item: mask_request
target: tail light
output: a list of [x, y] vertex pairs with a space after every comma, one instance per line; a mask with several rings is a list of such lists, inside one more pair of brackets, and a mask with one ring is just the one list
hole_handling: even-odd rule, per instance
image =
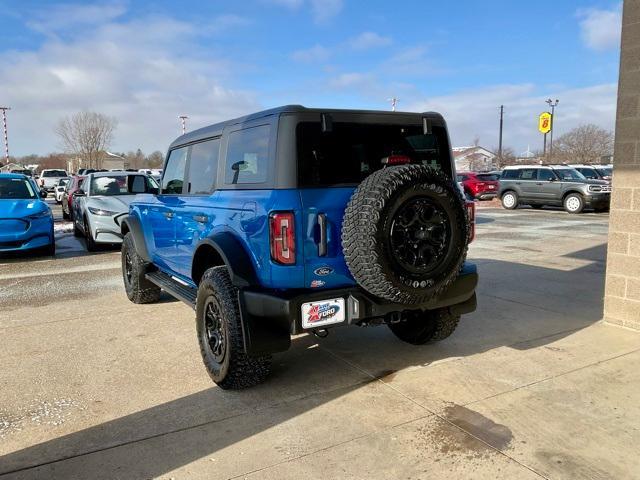
[[293, 212], [273, 212], [270, 217], [270, 243], [271, 257], [275, 262], [286, 265], [290, 265], [295, 264], [295, 233], [294, 216]]
[[469, 243], [470, 243], [474, 240], [475, 236], [475, 202], [469, 201], [464, 203], [465, 204], [469, 221], [469, 230], [470, 228]]

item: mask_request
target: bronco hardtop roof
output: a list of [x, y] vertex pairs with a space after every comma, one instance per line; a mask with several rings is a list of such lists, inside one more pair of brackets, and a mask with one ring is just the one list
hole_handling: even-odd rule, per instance
[[425, 117], [444, 124], [444, 119], [438, 112], [394, 112], [386, 110], [364, 110], [315, 108], [308, 108], [301, 105], [286, 105], [257, 112], [233, 119], [210, 125], [193, 131], [180, 136], [171, 143], [169, 150], [177, 146], [199, 141], [214, 136], [220, 135], [225, 127], [236, 124], [240, 124], [260, 118], [279, 115], [285, 113], [305, 113], [332, 114], [347, 113], [368, 115], [409, 116], [414, 116], [417, 118]]

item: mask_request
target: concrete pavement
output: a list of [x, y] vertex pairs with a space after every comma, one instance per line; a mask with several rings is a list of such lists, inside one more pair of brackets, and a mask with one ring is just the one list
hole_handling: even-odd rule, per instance
[[71, 247], [61, 259], [0, 260], [0, 328], [4, 342], [0, 358], [0, 479], [65, 478], [274, 478], [564, 478], [640, 478], [637, 447], [640, 443], [640, 334], [601, 323], [607, 217], [601, 214], [569, 215], [560, 211], [507, 210], [488, 208], [478, 212], [478, 237], [468, 255], [480, 265], [479, 311], [464, 317], [457, 332], [445, 342], [420, 348], [400, 343], [385, 327], [336, 329], [326, 340], [303, 335], [294, 339], [291, 351], [275, 356], [273, 376], [263, 385], [240, 392], [223, 392], [210, 382], [199, 357], [191, 309], [168, 298], [155, 305], [136, 306], [128, 302], [120, 286], [118, 251], [108, 251], [93, 255], [80, 254], [79, 243], [68, 234], [62, 239]]

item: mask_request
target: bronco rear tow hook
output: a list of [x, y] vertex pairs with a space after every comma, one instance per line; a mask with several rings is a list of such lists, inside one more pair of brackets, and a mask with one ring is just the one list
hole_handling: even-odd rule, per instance
[[318, 338], [324, 338], [328, 337], [329, 333], [329, 330], [327, 329], [314, 329], [312, 332], [314, 336], [315, 336]]

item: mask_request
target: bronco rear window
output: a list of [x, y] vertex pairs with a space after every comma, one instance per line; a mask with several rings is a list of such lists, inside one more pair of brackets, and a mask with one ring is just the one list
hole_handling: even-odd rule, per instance
[[373, 172], [383, 167], [382, 159], [394, 155], [408, 156], [412, 162], [438, 167], [449, 166], [447, 134], [444, 128], [433, 126], [433, 134], [424, 134], [422, 125], [395, 125], [334, 122], [331, 132], [322, 132], [320, 122], [300, 122], [297, 127], [298, 169], [298, 183], [300, 187], [344, 186], [356, 185]]

